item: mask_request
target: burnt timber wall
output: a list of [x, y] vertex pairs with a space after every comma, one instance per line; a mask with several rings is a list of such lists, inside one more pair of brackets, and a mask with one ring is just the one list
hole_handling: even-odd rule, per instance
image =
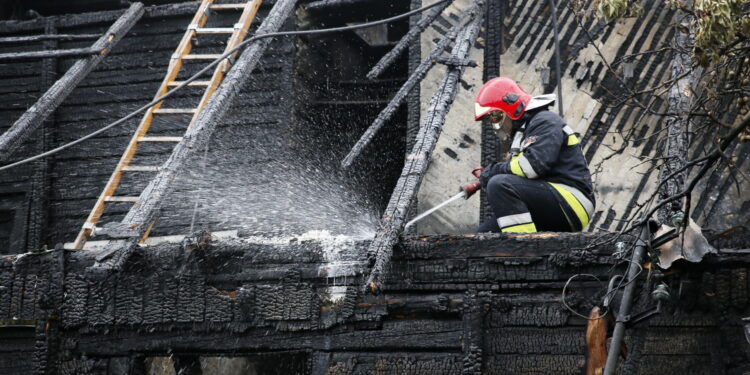
[[[138, 121], [132, 121], [87, 142], [82, 147], [74, 147], [46, 160], [43, 167], [38, 164], [31, 164], [0, 174], [0, 226], [9, 227], [0, 241], [0, 252], [12, 249], [36, 250], [45, 244], [51, 247], [56, 243], [70, 241], [77, 233], [114, 168]], [[152, 99], [165, 74], [168, 62], [197, 7], [196, 3], [150, 7], [144, 16], [103, 62], [81, 83], [50, 118], [46, 125], [13, 157], [14, 161], [60, 145], [75, 139], [117, 119]], [[277, 145], [283, 132], [265, 132], [283, 125], [287, 115], [279, 104], [291, 90], [294, 49], [292, 39], [274, 40], [251, 81], [246, 83], [236, 106], [215, 136], [220, 138], [227, 133], [236, 138], [253, 135], [259, 144]], [[54, 80], [46, 76], [63, 74], [76, 59], [63, 58], [49, 61], [32, 61], [1, 64], [0, 131], [5, 131], [39, 96]], [[100, 33], [116, 19], [120, 12], [112, 11], [68, 16], [49, 17], [28, 21], [14, 21], [0, 22], [0, 36], [38, 35], [52, 25], [57, 33]], [[174, 199], [166, 202], [165, 210], [173, 213], [163, 218], [156, 234], [186, 233], [193, 204]], [[144, 162], [157, 162], [169, 155], [170, 149], [155, 147], [144, 153]], [[1, 46], [2, 52], [43, 49], [40, 43], [36, 45]], [[43, 227], [43, 233], [38, 240], [32, 240], [27, 221]], [[260, 24], [270, 5], [265, 1], [253, 25], [253, 30]], [[84, 47], [90, 41], [78, 42], [58, 42], [58, 48]], [[129, 207], [112, 205], [112, 219], [123, 215]], [[177, 99], [187, 101], [197, 98], [200, 93], [188, 91]], [[36, 213], [29, 212], [33, 202], [44, 199], [46, 203]], [[137, 191], [138, 185], [125, 182], [119, 192]], [[238, 151], [248, 146], [235, 143], [232, 149], [225, 147], [224, 152]], [[38, 192], [36, 179], [47, 179], [44, 190]], [[203, 43], [205, 48], [218, 47], [218, 41], [208, 40]], [[45, 215], [42, 220], [32, 215]], [[41, 175], [36, 171], [41, 168], [45, 170]]]
[[[349, 191], [360, 190], [375, 207], [387, 199], [398, 174], [405, 142], [405, 111], [401, 111], [392, 125], [368, 150], [368, 159], [378, 159], [379, 163], [360, 162], [356, 172], [343, 176], [334, 165], [349, 148], [342, 140], [354, 140], [376, 115], [380, 107], [405, 78], [407, 60], [397, 62], [384, 79], [372, 82], [364, 79], [364, 73], [406, 30], [409, 24], [403, 20], [387, 27], [387, 44], [371, 47], [354, 33], [322, 37], [289, 38], [275, 39], [249, 81], [245, 82], [235, 108], [211, 138], [205, 163], [200, 154], [177, 182], [177, 191], [166, 200], [152, 236], [186, 234], [193, 226], [214, 231], [243, 229], [250, 215], [257, 221], [278, 221], [255, 231], [275, 232], [275, 227], [292, 227], [306, 224], [276, 225], [280, 221], [299, 220], [292, 195], [277, 194], [275, 215], [259, 212], [227, 219], [228, 204], [242, 190], [241, 199], [269, 199], [268, 190], [287, 191], [277, 180], [277, 173], [295, 167], [303, 172], [312, 168], [336, 177], [328, 184], [337, 187], [346, 184]], [[44, 161], [0, 173], [0, 253], [32, 251], [74, 238], [110, 175], [138, 121], [132, 121]], [[83, 82], [15, 157], [14, 161], [63, 144], [99, 128], [151, 100], [166, 71], [168, 62], [198, 4], [193, 3], [148, 7], [144, 17], [93, 73]], [[0, 80], [4, 94], [0, 101], [0, 132], [4, 130], [73, 62], [73, 58], [0, 64]], [[114, 11], [0, 22], [0, 36], [48, 33], [97, 33], [107, 28], [121, 12]], [[387, 7], [369, 7], [373, 12], [330, 14], [324, 8], [316, 13], [299, 8], [300, 20], [289, 19], [283, 29], [330, 27], [356, 21], [384, 18], [407, 10], [409, 5], [395, 2]], [[156, 165], [165, 160], [171, 150], [165, 146], [148, 144], [140, 148], [137, 164]], [[148, 173], [136, 173], [133, 180], [124, 179], [117, 194], [135, 195], [146, 185]], [[170, 135], [184, 120], [176, 117], [175, 124], [157, 120], [151, 128], [155, 135]], [[108, 205], [103, 223], [120, 219], [131, 205], [118, 203]], [[189, 88], [166, 107], [178, 107], [198, 98], [199, 91]], [[1, 46], [0, 53], [44, 48], [41, 44]], [[215, 49], [222, 45], [220, 39], [199, 40], [196, 48]], [[273, 2], [265, 0], [252, 28], [259, 26]], [[81, 47], [87, 42], [59, 42], [56, 48]], [[300, 184], [289, 173], [280, 179], [302, 186], [312, 183], [309, 179]], [[211, 22], [231, 19], [230, 13], [211, 16]], [[220, 185], [229, 194], [210, 194], [211, 188]], [[330, 188], [315, 186], [317, 192]]]
[[[559, 292], [572, 274], [587, 273], [606, 279], [614, 261], [607, 248], [580, 250], [595, 239], [594, 235], [543, 233], [534, 235], [439, 236], [407, 238], [396, 248], [384, 295], [358, 295], [367, 243], [347, 240], [337, 242], [292, 240], [284, 243], [259, 243], [249, 240], [213, 241], [205, 234], [189, 238], [184, 243], [139, 249], [122, 273], [101, 275], [86, 270], [93, 262], [90, 252], [55, 250], [44, 253], [0, 258], [0, 357], [3, 374], [20, 374], [33, 367], [38, 373], [107, 374], [134, 368], [146, 357], [199, 355], [241, 357], [275, 352], [283, 361], [304, 358], [300, 374], [507, 374], [535, 373], [580, 374], [584, 365], [585, 321], [562, 307]], [[713, 240], [724, 251], [700, 266], [682, 267], [668, 279], [681, 300], [650, 321], [638, 346], [630, 336], [625, 340], [632, 350], [641, 349], [630, 365], [639, 374], [741, 374], [747, 369], [750, 347], [743, 337], [740, 317], [750, 315], [747, 257], [725, 249], [747, 244], [747, 232]], [[601, 285], [591, 279], [580, 278], [571, 282], [566, 300], [574, 308], [586, 314]], [[333, 246], [341, 252], [336, 261], [326, 258]], [[10, 341], [22, 329], [26, 336]]]

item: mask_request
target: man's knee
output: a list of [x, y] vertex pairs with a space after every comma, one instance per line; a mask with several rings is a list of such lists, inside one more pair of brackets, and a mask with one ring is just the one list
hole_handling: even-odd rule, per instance
[[520, 177], [514, 175], [508, 174], [499, 174], [490, 178], [487, 184], [487, 192], [488, 196], [493, 196], [506, 195], [509, 193], [514, 191], [514, 185]]

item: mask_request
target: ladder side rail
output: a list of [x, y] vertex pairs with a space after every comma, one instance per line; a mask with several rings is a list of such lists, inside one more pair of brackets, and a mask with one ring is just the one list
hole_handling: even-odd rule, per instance
[[[239, 20], [236, 25], [240, 25], [235, 30], [229, 39], [224, 52], [225, 53], [238, 45], [243, 40], [253, 21], [262, 1], [263, 0], [254, 0], [247, 3]], [[202, 111], [221, 83], [224, 77], [225, 72], [229, 70], [229, 59], [225, 59], [215, 69], [207, 88], [198, 105], [198, 109], [187, 128], [190, 129], [198, 119]], [[236, 53], [231, 56], [236, 56]]]

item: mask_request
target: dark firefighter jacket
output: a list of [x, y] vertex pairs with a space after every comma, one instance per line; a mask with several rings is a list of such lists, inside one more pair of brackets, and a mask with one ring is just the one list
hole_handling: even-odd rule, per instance
[[[519, 152], [506, 162], [500, 162], [492, 165], [483, 177], [488, 178], [498, 174], [513, 174], [530, 179], [539, 179], [550, 182], [568, 201], [571, 194], [566, 194], [560, 187], [571, 187], [575, 189], [567, 189], [573, 196], [582, 194], [591, 202], [586, 209], [589, 217], [592, 213], [594, 202], [593, 187], [589, 170], [580, 146], [578, 137], [559, 115], [545, 109], [531, 114], [524, 128], [518, 131], [523, 131], [523, 137], [520, 146]], [[578, 201], [584, 200], [582, 196]]]

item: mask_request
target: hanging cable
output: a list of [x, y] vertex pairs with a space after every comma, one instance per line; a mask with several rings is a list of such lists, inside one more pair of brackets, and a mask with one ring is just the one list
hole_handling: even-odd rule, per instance
[[398, 15], [388, 18], [376, 21], [355, 25], [313, 30], [293, 31], [278, 32], [255, 35], [239, 44], [235, 47], [227, 51], [215, 60], [167, 93], [155, 99], [125, 116], [95, 131], [68, 143], [48, 151], [4, 166], [0, 167], [0, 171], [7, 170], [60, 152], [94, 137], [108, 130], [124, 123], [139, 114], [162, 101], [172, 96], [177, 92], [199, 78], [205, 73], [227, 58], [231, 55], [255, 41], [267, 38], [288, 36], [309, 35], [332, 33], [365, 28], [380, 25], [407, 18], [453, 0], [442, 0], [432, 4]]

